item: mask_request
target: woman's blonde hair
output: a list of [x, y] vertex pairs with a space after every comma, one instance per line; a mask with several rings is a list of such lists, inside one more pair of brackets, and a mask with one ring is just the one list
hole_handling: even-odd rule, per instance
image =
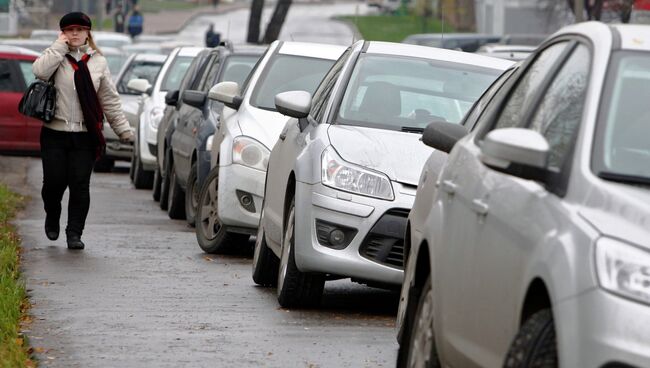
[[99, 48], [97, 46], [93, 38], [92, 33], [89, 29], [88, 32], [88, 36], [87, 41], [89, 46], [94, 50], [101, 55], [103, 55], [103, 54]]

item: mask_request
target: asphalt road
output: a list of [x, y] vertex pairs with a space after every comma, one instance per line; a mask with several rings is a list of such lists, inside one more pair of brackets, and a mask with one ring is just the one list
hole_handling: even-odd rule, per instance
[[[346, 2], [344, 3], [314, 4], [294, 3], [291, 7], [287, 16], [282, 30], [279, 39], [289, 41], [319, 42], [331, 44], [350, 45], [355, 37], [355, 32], [346, 24], [330, 18], [339, 15], [345, 15], [364, 14], [368, 12], [367, 6], [360, 2]], [[221, 33], [222, 39], [230, 39], [234, 44], [246, 42], [249, 13], [249, 9], [242, 9], [223, 14], [213, 15], [206, 15], [195, 18], [184, 27], [178, 34], [178, 39], [196, 42], [197, 37], [203, 37], [210, 23], [215, 24], [215, 30]], [[272, 13], [274, 7], [266, 7], [263, 12], [261, 24], [261, 38]]]
[[[26, 179], [15, 178], [23, 193], [33, 197], [17, 221], [24, 248], [24, 275], [32, 304], [33, 323], [28, 328], [27, 334], [43, 367], [387, 367], [394, 366], [396, 351], [394, 323], [398, 299], [397, 293], [374, 289], [342, 280], [327, 284], [321, 308], [314, 310], [286, 310], [279, 308], [274, 290], [255, 286], [251, 278], [251, 244], [242, 247], [241, 254], [229, 256], [209, 256], [201, 252], [196, 242], [193, 230], [182, 221], [171, 221], [151, 198], [151, 191], [132, 189], [125, 165], [112, 174], [93, 174], [91, 185], [91, 209], [83, 239], [86, 243], [85, 251], [67, 251], [64, 236], [54, 242], [48, 241], [43, 232], [44, 214], [39, 192], [42, 181], [40, 159], [10, 159], [0, 156], [0, 168], [14, 173], [27, 172]], [[61, 224], [65, 226], [67, 194]]]

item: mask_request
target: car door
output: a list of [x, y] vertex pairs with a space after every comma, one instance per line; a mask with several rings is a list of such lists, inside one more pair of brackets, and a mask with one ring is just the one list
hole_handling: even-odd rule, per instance
[[[179, 110], [177, 125], [172, 137], [172, 148], [174, 156], [174, 164], [181, 183], [185, 184], [188, 177], [191, 165], [191, 155], [195, 146], [195, 128], [203, 115], [203, 110], [183, 102]], [[200, 68], [196, 77], [188, 89], [182, 92], [199, 92], [204, 85], [211, 65], [216, 61], [217, 54], [213, 53], [208, 57]]]
[[[445, 318], [437, 329], [440, 333], [439, 342], [444, 359], [458, 366], [471, 367], [490, 365], [484, 351], [479, 350], [482, 342], [474, 340], [475, 335], [480, 335], [482, 326], [476, 323], [476, 318], [467, 313], [478, 313], [475, 309], [477, 301], [470, 291], [474, 284], [472, 269], [476, 256], [477, 231], [484, 222], [484, 204], [475, 198], [481, 190], [481, 184], [485, 174], [485, 168], [479, 160], [480, 149], [474, 140], [468, 137], [457, 144], [450, 154], [446, 165], [439, 179], [436, 207], [441, 214], [442, 228], [449, 230], [440, 235], [440, 244], [434, 244], [434, 274], [434, 290], [436, 290], [436, 307]], [[505, 86], [486, 108], [477, 124], [479, 133], [496, 116], [500, 116], [498, 127], [516, 126], [519, 122], [524, 108], [529, 105], [533, 95], [564, 50], [566, 42], [549, 47], [540, 52], [533, 62], [523, 68], [523, 75], [508, 81], [509, 85]]]
[[290, 175], [295, 166], [297, 158], [306, 147], [309, 134], [317, 124], [323, 123], [324, 115], [333, 90], [350, 55], [350, 50], [347, 50], [332, 67], [316, 90], [312, 99], [312, 108], [308, 117], [301, 119], [289, 119], [272, 151], [269, 160], [265, 192], [264, 228], [267, 239], [273, 245], [279, 245], [282, 237], [283, 221], [287, 183]]
[[[469, 291], [480, 303], [482, 312], [473, 314], [474, 334], [471, 338], [487, 356], [477, 357], [479, 362], [491, 362], [495, 366], [501, 366], [508, 349], [520, 325], [522, 295], [528, 287], [527, 273], [535, 254], [546, 251], [545, 247], [555, 243], [554, 239], [559, 237], [564, 224], [570, 223], [572, 214], [562, 202], [568, 180], [568, 164], [571, 151], [580, 124], [586, 91], [590, 64], [590, 52], [587, 46], [577, 43], [570, 43], [555, 66], [560, 68], [549, 73], [551, 77], [545, 80], [529, 107], [524, 106], [526, 113], [521, 120], [524, 126], [543, 135], [550, 144], [550, 151], [548, 169], [552, 177], [548, 183], [542, 183], [505, 174], [483, 166], [484, 175], [472, 200], [483, 215], [477, 214], [477, 241], [473, 249], [472, 286]], [[487, 331], [492, 338], [485, 339]]]
[[18, 150], [25, 149], [27, 119], [22, 115], [18, 113], [17, 107], [24, 91], [22, 77], [18, 76], [19, 71], [16, 68], [14, 60], [6, 58], [0, 59], [0, 149], [5, 150]]
[[[535, 221], [526, 215], [526, 206], [517, 202], [515, 193], [522, 195], [543, 189], [538, 183], [522, 180], [514, 184], [509, 179], [499, 180], [480, 161], [480, 140], [489, 130], [523, 125], [531, 108], [537, 104], [558, 68], [569, 55], [572, 46], [566, 40], [552, 44], [541, 50], [527, 66], [513, 87], [504, 89], [509, 95], [494, 100], [479, 121], [478, 139], [469, 138], [463, 141], [450, 157], [449, 166], [440, 181], [440, 188], [447, 208], [444, 209], [445, 227], [453, 230], [445, 232], [438, 257], [445, 261], [440, 264], [442, 268], [441, 291], [438, 301], [442, 313], [446, 313], [442, 334], [445, 359], [455, 365], [470, 367], [495, 367], [501, 365], [504, 351], [510, 343], [512, 326], [504, 322], [513, 320], [514, 308], [510, 308], [517, 281], [515, 275], [520, 271], [521, 252], [504, 253], [499, 251], [501, 245], [488, 245], [485, 237], [489, 227], [496, 231], [505, 230], [502, 222], [520, 220]], [[509, 218], [500, 217], [494, 212], [499, 212], [496, 207], [507, 209]], [[530, 225], [519, 229], [519, 235], [530, 230]], [[501, 203], [497, 203], [494, 194], [498, 192]], [[495, 280], [501, 280], [502, 285], [494, 284]]]

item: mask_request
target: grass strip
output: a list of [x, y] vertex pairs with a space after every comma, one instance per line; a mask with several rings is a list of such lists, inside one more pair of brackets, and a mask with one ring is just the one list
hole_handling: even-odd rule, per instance
[[[345, 16], [338, 18], [355, 25], [365, 40], [376, 41], [401, 42], [406, 36], [417, 33], [436, 33], [441, 32], [442, 28], [440, 21], [436, 19], [428, 18], [425, 20], [415, 15], [368, 15], [364, 16]], [[445, 24], [445, 32], [451, 32], [452, 28]]]
[[35, 363], [30, 359], [27, 342], [20, 332], [20, 322], [28, 306], [24, 285], [20, 279], [19, 263], [20, 259], [20, 241], [13, 226], [9, 222], [23, 203], [24, 198], [12, 192], [4, 185], [0, 183], [0, 367], [9, 368], [34, 367]]

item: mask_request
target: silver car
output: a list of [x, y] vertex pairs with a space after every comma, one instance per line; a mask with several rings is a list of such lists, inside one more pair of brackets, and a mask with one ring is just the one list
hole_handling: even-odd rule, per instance
[[314, 91], [323, 77], [346, 48], [340, 46], [309, 43], [276, 41], [272, 43], [249, 77], [241, 94], [238, 83], [230, 81], [218, 83], [210, 89], [208, 97], [225, 104], [217, 129], [212, 139], [208, 139], [207, 144], [211, 150], [211, 169], [200, 190], [196, 221], [197, 240], [201, 248], [208, 253], [220, 252], [228, 247], [237, 246], [238, 241], [256, 233], [261, 211], [268, 157], [288, 118], [275, 110], [274, 97], [277, 93], [298, 89]]
[[346, 278], [376, 286], [400, 286], [403, 275], [403, 237], [407, 216], [413, 204], [418, 177], [431, 149], [420, 142], [422, 129], [431, 121], [459, 122], [478, 97], [513, 62], [454, 51], [405, 44], [359, 41], [346, 51], [329, 72], [312, 98], [308, 92], [295, 91], [275, 96], [278, 110], [295, 118], [287, 123], [270, 157], [263, 212], [255, 248], [253, 275], [255, 283], [266, 285], [277, 283], [278, 301], [284, 307], [315, 305], [320, 299], [325, 279]]
[[592, 22], [567, 27], [551, 37], [535, 52], [478, 113], [470, 112], [478, 127], [466, 137], [442, 123], [433, 123], [422, 137], [428, 145], [451, 152], [440, 174], [425, 168], [421, 176], [415, 205], [409, 218], [407, 241], [410, 248], [398, 314], [399, 366], [416, 367], [452, 366], [457, 367], [650, 367], [650, 221], [650, 106], [648, 100], [650, 81], [650, 26], [608, 25]]

